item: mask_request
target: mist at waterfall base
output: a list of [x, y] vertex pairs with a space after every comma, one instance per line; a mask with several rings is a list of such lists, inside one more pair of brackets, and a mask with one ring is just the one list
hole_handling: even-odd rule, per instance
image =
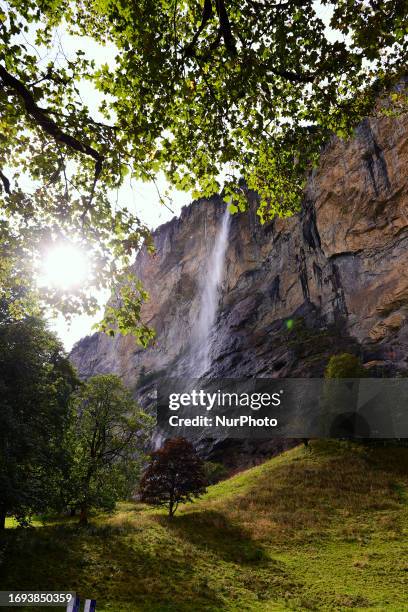
[[201, 377], [209, 369], [211, 361], [210, 357], [211, 343], [211, 336], [216, 319], [219, 304], [220, 292], [224, 276], [225, 258], [228, 240], [231, 216], [227, 208], [223, 215], [220, 229], [218, 231], [213, 248], [208, 259], [206, 268], [203, 279], [201, 281], [201, 293], [199, 311], [196, 324], [192, 333], [190, 355], [188, 367], [190, 376]]

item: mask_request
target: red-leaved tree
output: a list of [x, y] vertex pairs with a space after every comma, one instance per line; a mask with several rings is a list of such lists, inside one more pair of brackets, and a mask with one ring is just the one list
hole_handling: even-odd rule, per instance
[[168, 508], [169, 517], [173, 517], [180, 503], [191, 502], [196, 498], [206, 492], [206, 478], [204, 470], [204, 463], [197, 454], [192, 444], [183, 438], [176, 438], [168, 440], [159, 450], [152, 453], [150, 462], [140, 482], [140, 500], [155, 506], [164, 506]]

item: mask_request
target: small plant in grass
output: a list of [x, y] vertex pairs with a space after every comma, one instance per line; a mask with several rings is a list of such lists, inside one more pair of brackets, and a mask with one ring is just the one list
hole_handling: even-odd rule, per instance
[[140, 482], [140, 500], [155, 506], [163, 506], [167, 508], [169, 517], [173, 517], [180, 503], [193, 502], [198, 497], [206, 492], [206, 476], [204, 468], [204, 463], [197, 454], [192, 444], [183, 438], [175, 438], [167, 441], [161, 449], [152, 453], [150, 462]]

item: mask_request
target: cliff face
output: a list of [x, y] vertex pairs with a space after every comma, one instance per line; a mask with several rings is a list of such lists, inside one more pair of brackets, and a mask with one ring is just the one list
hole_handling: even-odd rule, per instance
[[[256, 217], [256, 195], [248, 193], [250, 212], [232, 216], [225, 260], [225, 270], [218, 312], [211, 336], [209, 375], [218, 377], [261, 376], [320, 376], [330, 354], [345, 350], [358, 352], [366, 363], [370, 362], [390, 373], [407, 368], [408, 328], [406, 324], [408, 305], [408, 205], [407, 180], [408, 154], [408, 116], [397, 118], [366, 119], [357, 129], [353, 140], [347, 143], [334, 139], [323, 153], [320, 165], [308, 182], [302, 213], [286, 220], [276, 220], [262, 227]], [[135, 274], [142, 280], [151, 297], [143, 312], [143, 317], [157, 332], [156, 344], [146, 350], [139, 349], [131, 337], [111, 339], [98, 333], [86, 338], [74, 347], [71, 357], [84, 377], [101, 372], [117, 372], [133, 390], [141, 392], [164, 372], [182, 373], [187, 366], [191, 341], [199, 310], [202, 278], [221, 223], [224, 207], [217, 197], [196, 203], [182, 210], [181, 216], [158, 228], [154, 234], [156, 253], [150, 257], [144, 250], [138, 255], [134, 267]]]

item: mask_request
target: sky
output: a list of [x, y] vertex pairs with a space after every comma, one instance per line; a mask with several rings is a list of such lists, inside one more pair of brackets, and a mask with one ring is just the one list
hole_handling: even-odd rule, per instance
[[[170, 203], [171, 211], [161, 203], [155, 184], [127, 180], [119, 191], [119, 200], [125, 203], [128, 209], [139, 217], [150, 229], [154, 229], [172, 218], [179, 215], [182, 207], [189, 204], [191, 200], [190, 194], [171, 189], [163, 176], [157, 176], [157, 186], [162, 193], [169, 189], [172, 202]], [[116, 54], [116, 48], [112, 45], [101, 46], [88, 37], [71, 36], [62, 28], [58, 28], [55, 35], [54, 47], [61, 49], [61, 63], [63, 63], [79, 49], [83, 50], [89, 58], [93, 58], [98, 66], [104, 63], [112, 65]], [[99, 292], [97, 296], [100, 306], [100, 311], [96, 316], [77, 315], [69, 322], [61, 315], [55, 318], [49, 318], [49, 325], [62, 340], [67, 351], [81, 338], [94, 332], [92, 326], [102, 318], [104, 304], [109, 297], [107, 292]], [[102, 100], [101, 94], [93, 88], [90, 82], [80, 82], [80, 93], [83, 100], [92, 111], [96, 119], [98, 119], [97, 107]], [[330, 5], [321, 5], [317, 0], [314, 4], [316, 10], [327, 26], [332, 12]], [[337, 38], [336, 32], [327, 27], [327, 32], [330, 38]], [[47, 62], [49, 58], [49, 52], [44, 52], [43, 61]]]
[[[126, 179], [118, 194], [119, 201], [125, 203], [126, 207], [151, 229], [153, 229], [179, 215], [182, 207], [189, 204], [191, 200], [190, 194], [171, 189], [164, 176], [159, 174], [156, 184]], [[100, 304], [100, 312], [94, 316], [75, 315], [69, 323], [62, 315], [48, 319], [49, 326], [62, 340], [67, 351], [81, 338], [94, 332], [92, 326], [103, 317], [103, 306], [109, 296], [107, 292], [101, 291], [96, 296]], [[61, 55], [66, 57], [61, 59], [61, 63], [66, 62], [65, 58], [74, 57], [75, 52], [81, 48], [90, 59], [94, 59], [98, 66], [104, 63], [113, 64], [116, 50], [113, 45], [101, 46], [88, 37], [70, 36], [63, 28], [59, 28], [55, 36], [54, 47], [61, 47]], [[92, 87], [91, 83], [84, 81], [79, 84], [81, 98], [91, 109], [96, 120], [104, 119], [98, 114], [97, 108], [102, 100], [102, 95]], [[171, 200], [169, 204], [171, 210], [161, 203], [156, 189], [163, 193], [168, 189]], [[45, 62], [49, 60], [49, 54], [44, 52], [41, 60]]]
[[[172, 190], [171, 195], [172, 200], [170, 205], [173, 212], [161, 204], [154, 184], [133, 181], [133, 185], [125, 184], [120, 191], [121, 201], [125, 202], [128, 209], [137, 215], [150, 229], [154, 229], [160, 225], [179, 215], [182, 207], [191, 203], [191, 198], [188, 193]], [[108, 292], [100, 291], [97, 296], [101, 307], [99, 313], [94, 316], [80, 315], [73, 316], [70, 323], [62, 315], [49, 319], [49, 327], [56, 332], [64, 344], [66, 350], [70, 351], [73, 345], [84, 336], [94, 333], [92, 326], [103, 317], [103, 306], [109, 296]], [[168, 185], [163, 177], [159, 177], [157, 183], [160, 190], [164, 191]]]

